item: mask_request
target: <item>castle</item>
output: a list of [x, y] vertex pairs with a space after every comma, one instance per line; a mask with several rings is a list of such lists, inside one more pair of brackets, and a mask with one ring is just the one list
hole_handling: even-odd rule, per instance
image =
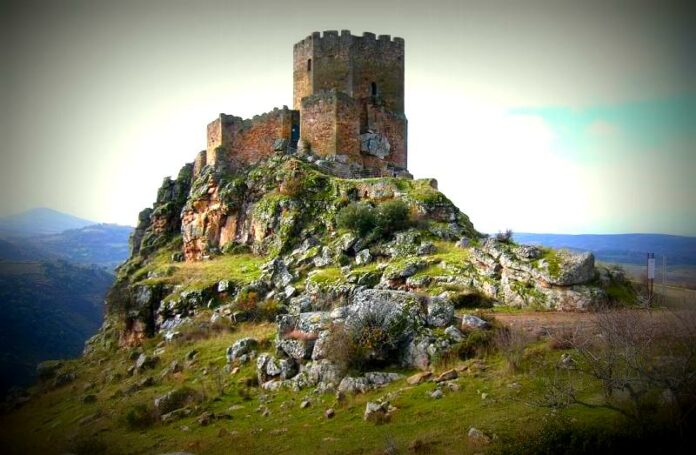
[[407, 176], [407, 122], [404, 112], [404, 39], [365, 32], [362, 36], [354, 36], [346, 29], [339, 33], [335, 31], [315, 32], [293, 46], [293, 109], [285, 107], [248, 119], [222, 114], [207, 126], [207, 149], [199, 153], [194, 164], [194, 174], [206, 165], [223, 166], [233, 169], [241, 168], [279, 152], [305, 154], [313, 156], [319, 164], [323, 163], [341, 177], [396, 176]]

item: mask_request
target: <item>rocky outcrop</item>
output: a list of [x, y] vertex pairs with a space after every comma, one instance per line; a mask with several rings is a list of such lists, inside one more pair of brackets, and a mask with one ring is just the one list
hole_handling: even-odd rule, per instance
[[576, 310], [585, 311], [606, 301], [606, 294], [598, 286], [589, 285], [595, 278], [594, 256], [590, 253], [578, 253], [562, 250], [543, 250], [537, 247], [524, 245], [515, 245], [505, 242], [501, 242], [491, 238], [486, 240], [480, 247], [471, 248], [471, 256], [479, 274], [474, 281], [482, 292], [489, 297], [507, 305], [522, 307], [535, 307], [571, 311]]
[[[257, 253], [287, 253], [300, 245], [303, 240], [313, 235], [322, 237], [327, 228], [334, 229], [336, 224], [335, 214], [349, 201], [380, 201], [398, 197], [403, 194], [415, 211], [449, 224], [446, 229], [438, 228], [438, 235], [447, 236], [477, 235], [468, 219], [445, 197], [425, 181], [411, 181], [404, 178], [401, 187], [389, 179], [365, 180], [339, 180], [326, 175], [307, 163], [286, 155], [278, 155], [258, 164], [249, 172], [228, 173], [221, 169], [210, 166], [204, 167], [192, 183], [190, 194], [181, 214], [182, 220], [183, 252], [186, 260], [199, 260], [240, 245], [247, 246]], [[323, 267], [335, 261], [328, 250], [320, 248], [312, 259], [317, 267]], [[370, 260], [362, 253], [361, 260]], [[404, 185], [408, 186], [409, 191], [404, 191]]]
[[157, 198], [152, 208], [146, 209], [139, 213], [138, 223], [130, 239], [131, 256], [141, 255], [147, 256], [159, 248], [163, 247], [174, 236], [179, 234], [181, 227], [181, 212], [188, 199], [192, 178], [193, 165], [189, 163], [182, 167], [176, 179], [165, 178], [158, 191]]

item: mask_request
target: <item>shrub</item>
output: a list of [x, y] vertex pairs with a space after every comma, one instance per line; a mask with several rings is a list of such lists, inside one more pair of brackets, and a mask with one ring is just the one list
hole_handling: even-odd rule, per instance
[[495, 239], [500, 242], [506, 243], [510, 243], [512, 240], [513, 235], [513, 231], [509, 229], [506, 230], [502, 232], [498, 232], [495, 236]]
[[138, 404], [128, 408], [124, 417], [125, 425], [131, 430], [140, 430], [145, 429], [151, 426], [156, 422], [154, 410], [143, 404]]
[[331, 327], [323, 345], [327, 358], [338, 365], [344, 371], [350, 369], [363, 370], [370, 365], [383, 363], [388, 359], [395, 348], [394, 343], [394, 337], [390, 336], [386, 328], [375, 319], [367, 317], [359, 326], [349, 328], [342, 324], [335, 324]]
[[451, 297], [452, 302], [456, 308], [491, 308], [493, 305], [493, 300], [479, 293], [473, 292], [462, 292], [458, 293]]
[[455, 348], [460, 358], [466, 359], [473, 357], [480, 357], [490, 352], [493, 345], [493, 336], [494, 332], [490, 330], [480, 329], [474, 329], [467, 332], [465, 340], [459, 343], [457, 347]]
[[299, 196], [302, 192], [305, 184], [304, 179], [300, 176], [292, 176], [283, 181], [280, 187], [280, 193], [286, 196], [293, 197]]
[[377, 207], [376, 226], [381, 232], [384, 235], [389, 235], [395, 232], [408, 228], [410, 225], [410, 211], [408, 206], [405, 202], [395, 199], [382, 203]]
[[514, 327], [497, 329], [495, 337], [495, 344], [498, 349], [506, 361], [509, 369], [513, 373], [521, 370], [522, 362], [524, 358], [524, 352], [527, 345], [531, 342], [531, 338], [524, 330]]
[[407, 228], [412, 225], [409, 208], [407, 204], [400, 200], [391, 200], [378, 205], [376, 209], [366, 203], [354, 203], [347, 206], [340, 210], [337, 216], [337, 223], [338, 227], [350, 230], [363, 237], [368, 236], [370, 240], [379, 240], [387, 237], [396, 232]]
[[336, 218], [338, 227], [350, 230], [362, 236], [364, 236], [371, 232], [375, 227], [377, 222], [375, 211], [371, 206], [363, 203], [353, 203], [341, 209]]

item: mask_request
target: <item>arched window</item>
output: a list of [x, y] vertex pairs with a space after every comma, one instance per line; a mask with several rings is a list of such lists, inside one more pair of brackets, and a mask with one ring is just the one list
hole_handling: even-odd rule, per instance
[[307, 62], [307, 70], [308, 72], [312, 70], [312, 59], [308, 59]]
[[371, 85], [371, 95], [373, 96], [377, 96], [377, 84], [374, 82], [372, 82]]

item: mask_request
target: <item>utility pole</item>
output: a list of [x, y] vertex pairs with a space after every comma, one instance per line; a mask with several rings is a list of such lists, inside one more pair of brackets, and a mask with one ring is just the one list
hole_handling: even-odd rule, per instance
[[655, 253], [647, 253], [647, 292], [648, 290], [647, 306], [650, 307], [650, 304], [653, 298], [654, 285], [655, 271]]

